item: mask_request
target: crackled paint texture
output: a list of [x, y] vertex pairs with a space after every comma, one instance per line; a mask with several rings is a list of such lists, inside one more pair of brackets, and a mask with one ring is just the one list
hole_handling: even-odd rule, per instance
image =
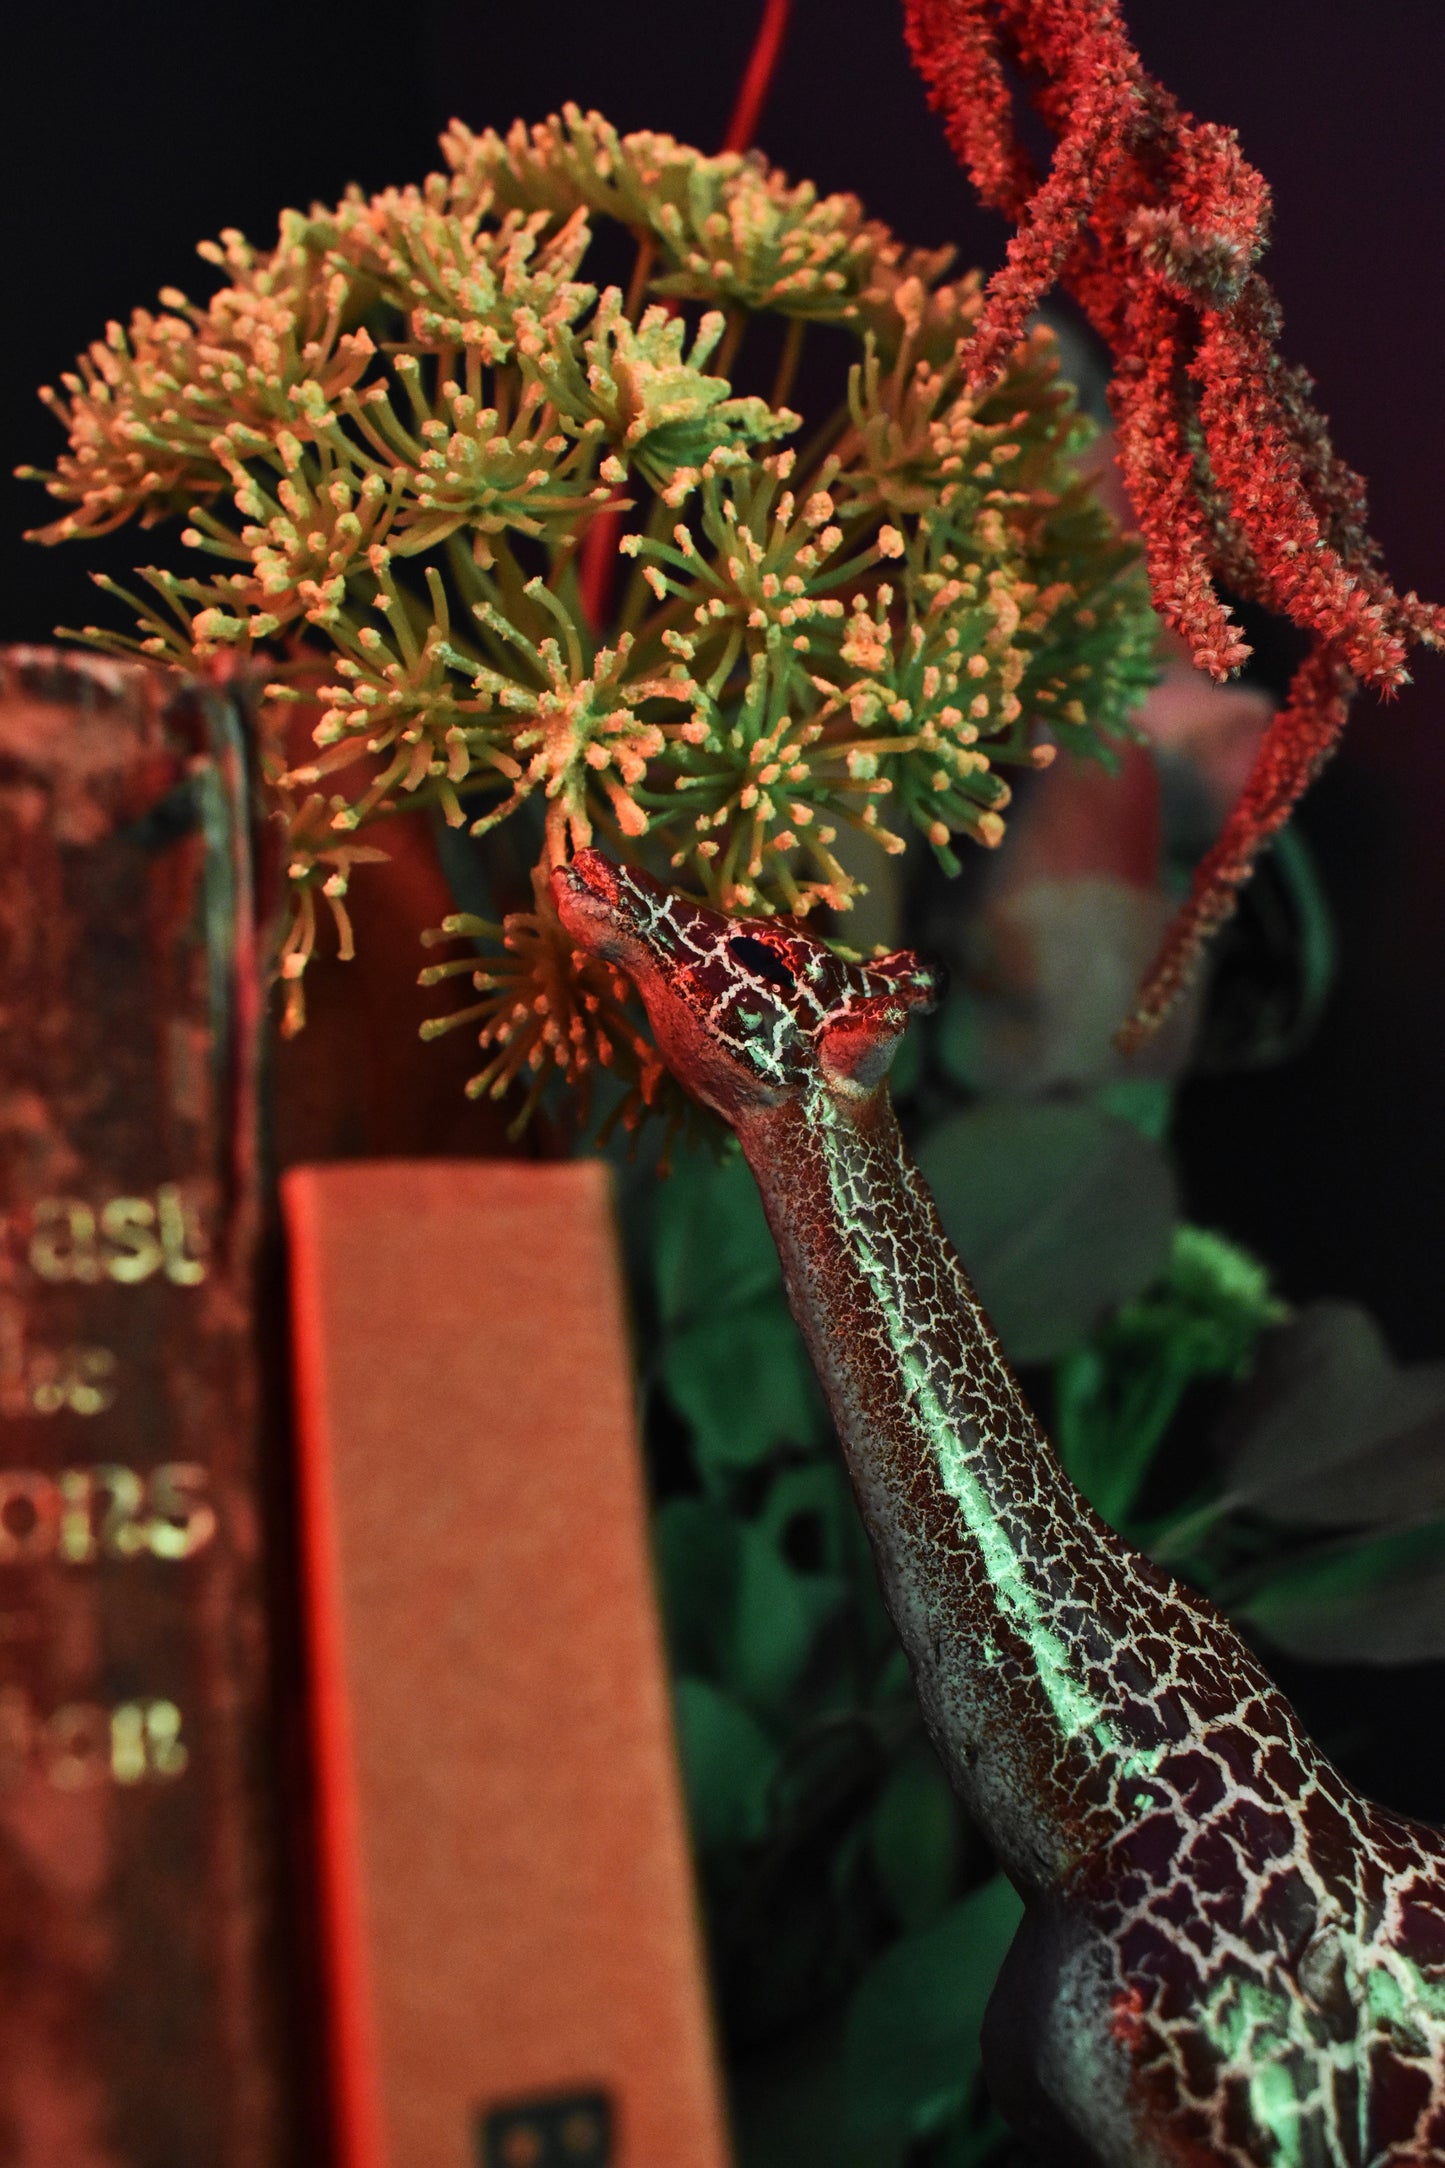
[[1026, 1900], [1025, 1918], [995, 1993], [984, 2038], [994, 2098], [1053, 2168], [1420, 2168], [1445, 2161], [1445, 1837], [1359, 1799], [1304, 1735], [1292, 1710], [1219, 1612], [1119, 1541], [1067, 1480], [1019, 1391], [900, 1135], [882, 1079], [910, 1009], [932, 1001], [929, 974], [907, 953], [851, 966], [790, 926], [725, 918], [589, 851], [553, 877], [558, 908], [572, 939], [635, 978], [668, 1065], [733, 1127], [758, 1181], [797, 1317], [832, 1407], [883, 1584], [938, 1753]]

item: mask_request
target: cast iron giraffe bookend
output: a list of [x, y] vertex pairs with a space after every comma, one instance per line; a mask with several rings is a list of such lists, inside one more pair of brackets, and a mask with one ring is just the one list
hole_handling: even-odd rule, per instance
[[1360, 1800], [1304, 1736], [1293, 1712], [1223, 1617], [1109, 1532], [1062, 1473], [1008, 1368], [901, 1138], [883, 1079], [910, 1009], [931, 1004], [929, 973], [907, 952], [857, 966], [777, 921], [727, 919], [587, 850], [553, 877], [558, 909], [573, 941], [622, 967], [637, 982], [662, 1053], [681, 1082], [732, 1125], [758, 1182], [794, 1309], [833, 1412], [880, 1574], [937, 1751], [1026, 1901], [1025, 1916], [991, 2004], [983, 2045], [993, 2097], [1051, 2168], [1418, 2168], [1445, 2163], [1445, 1836]]

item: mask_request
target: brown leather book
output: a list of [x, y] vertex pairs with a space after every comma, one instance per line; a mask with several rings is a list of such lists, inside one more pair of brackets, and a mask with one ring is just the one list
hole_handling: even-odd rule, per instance
[[598, 1164], [414, 1160], [296, 1168], [285, 1177], [331, 1983], [337, 2017], [333, 2065], [344, 2168], [721, 2168], [727, 2157], [646, 1531], [629, 1357], [605, 1170]]
[[0, 2161], [17, 2168], [275, 2168], [285, 2152], [272, 1937], [274, 1885], [252, 1277], [257, 1209], [254, 1074], [258, 999], [239, 737], [230, 701], [151, 669], [39, 648], [0, 654]]

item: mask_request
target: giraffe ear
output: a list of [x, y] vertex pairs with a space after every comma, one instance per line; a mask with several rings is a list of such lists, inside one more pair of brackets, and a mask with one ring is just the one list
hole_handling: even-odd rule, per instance
[[848, 1092], [861, 1095], [875, 1089], [887, 1073], [907, 1023], [911, 1005], [906, 998], [889, 992], [855, 1003], [825, 1023], [818, 1042], [819, 1062], [828, 1080]]
[[901, 949], [869, 960], [865, 966], [870, 979], [879, 984], [883, 994], [917, 1013], [926, 1014], [935, 1010], [943, 992], [944, 973], [928, 964], [914, 951]]

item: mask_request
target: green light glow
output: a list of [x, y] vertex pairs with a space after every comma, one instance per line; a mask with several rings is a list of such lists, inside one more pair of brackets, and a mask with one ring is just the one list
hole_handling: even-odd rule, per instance
[[[940, 1482], [959, 1507], [978, 1549], [1002, 1616], [1019, 1632], [1031, 1652], [1036, 1672], [1063, 1741], [1091, 1738], [1100, 1753], [1114, 1763], [1122, 1780], [1153, 1774], [1164, 1748], [1137, 1749], [1116, 1729], [1103, 1702], [1085, 1686], [1070, 1648], [1047, 1621], [1043, 1602], [997, 1511], [987, 1485], [979, 1473], [955, 1409], [944, 1402], [918, 1349], [918, 1334], [900, 1303], [899, 1288], [861, 1228], [854, 1227], [853, 1242], [916, 1414], [928, 1438]], [[855, 1222], [844, 1179], [847, 1138], [835, 1140], [831, 1125], [822, 1124], [834, 1211], [845, 1225]], [[989, 1640], [984, 1647], [985, 1661], [997, 1662], [997, 1645]]]

